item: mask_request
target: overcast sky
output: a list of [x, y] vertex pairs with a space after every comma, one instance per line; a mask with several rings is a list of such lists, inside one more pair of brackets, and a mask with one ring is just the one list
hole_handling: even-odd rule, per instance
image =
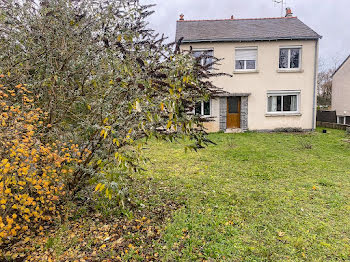
[[[276, 17], [281, 16], [281, 5], [273, 3], [273, 0], [140, 0], [146, 4], [157, 4], [153, 9], [157, 12], [150, 17], [150, 26], [158, 32], [166, 34], [172, 41], [175, 37], [176, 21], [181, 13], [185, 14], [185, 19], [215, 19], [230, 18], [232, 14], [236, 18]], [[320, 43], [320, 55], [322, 67], [327, 67], [334, 66], [335, 63], [341, 63], [350, 53], [350, 0], [287, 0], [287, 6], [292, 8], [293, 14], [323, 37]]]

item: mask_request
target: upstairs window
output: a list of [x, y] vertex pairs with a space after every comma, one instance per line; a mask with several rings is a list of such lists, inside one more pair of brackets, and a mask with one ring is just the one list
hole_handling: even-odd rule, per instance
[[279, 63], [279, 68], [282, 69], [300, 69], [301, 63], [301, 48], [299, 47], [295, 47], [297, 48], [280, 48]]
[[280, 91], [282, 92], [268, 93], [268, 105], [267, 112], [270, 113], [298, 113], [299, 111], [299, 100], [300, 92], [296, 91], [295, 92], [285, 91], [286, 92]]
[[[212, 56], [213, 58], [214, 52], [212, 49], [208, 49], [206, 50], [195, 50], [193, 51], [193, 55], [196, 59], [197, 58], [201, 57], [200, 64], [203, 66], [205, 66], [212, 63], [213, 61]], [[211, 66], [210, 67], [211, 69]]]
[[236, 48], [235, 53], [235, 70], [256, 70], [257, 58], [257, 48]]
[[195, 113], [196, 115], [209, 116], [211, 115], [210, 102], [211, 101], [201, 101], [203, 102], [198, 102], [196, 105], [195, 109]]

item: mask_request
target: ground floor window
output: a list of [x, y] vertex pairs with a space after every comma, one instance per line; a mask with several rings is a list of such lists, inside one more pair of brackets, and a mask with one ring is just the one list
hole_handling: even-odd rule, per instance
[[277, 92], [273, 91], [275, 92], [268, 92], [267, 112], [270, 113], [297, 113], [299, 112], [299, 108], [300, 92], [298, 91], [281, 91]]
[[205, 101], [199, 102], [196, 104], [195, 110], [195, 114], [200, 115], [206, 116], [210, 116], [211, 114], [211, 110], [210, 99], [209, 101]]
[[337, 123], [339, 124], [343, 124], [350, 125], [350, 116], [338, 116], [337, 119]]

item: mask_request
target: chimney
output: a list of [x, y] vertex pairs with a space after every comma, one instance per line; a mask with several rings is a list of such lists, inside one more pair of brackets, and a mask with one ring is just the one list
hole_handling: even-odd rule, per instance
[[180, 14], [180, 19], [178, 20], [183, 21], [184, 21], [184, 14]]
[[232, 15], [230, 19], [233, 20], [234, 20], [234, 16]]
[[285, 17], [293, 17], [293, 15], [292, 11], [290, 7], [287, 7], [286, 9], [286, 13]]

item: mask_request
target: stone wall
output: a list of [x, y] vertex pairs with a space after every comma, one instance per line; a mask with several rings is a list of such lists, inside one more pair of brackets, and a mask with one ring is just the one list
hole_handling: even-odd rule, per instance
[[220, 102], [219, 109], [219, 115], [220, 113], [219, 119], [220, 131], [226, 131], [227, 117], [227, 97], [220, 97], [220, 99], [219, 104]]
[[325, 122], [317, 121], [317, 127], [331, 128], [336, 129], [343, 130], [347, 130], [348, 127], [349, 129], [349, 125], [346, 125], [334, 123]]
[[247, 131], [248, 129], [248, 98], [246, 95], [245, 97], [241, 97], [241, 114], [240, 119], [241, 123], [240, 123], [242, 131]]

